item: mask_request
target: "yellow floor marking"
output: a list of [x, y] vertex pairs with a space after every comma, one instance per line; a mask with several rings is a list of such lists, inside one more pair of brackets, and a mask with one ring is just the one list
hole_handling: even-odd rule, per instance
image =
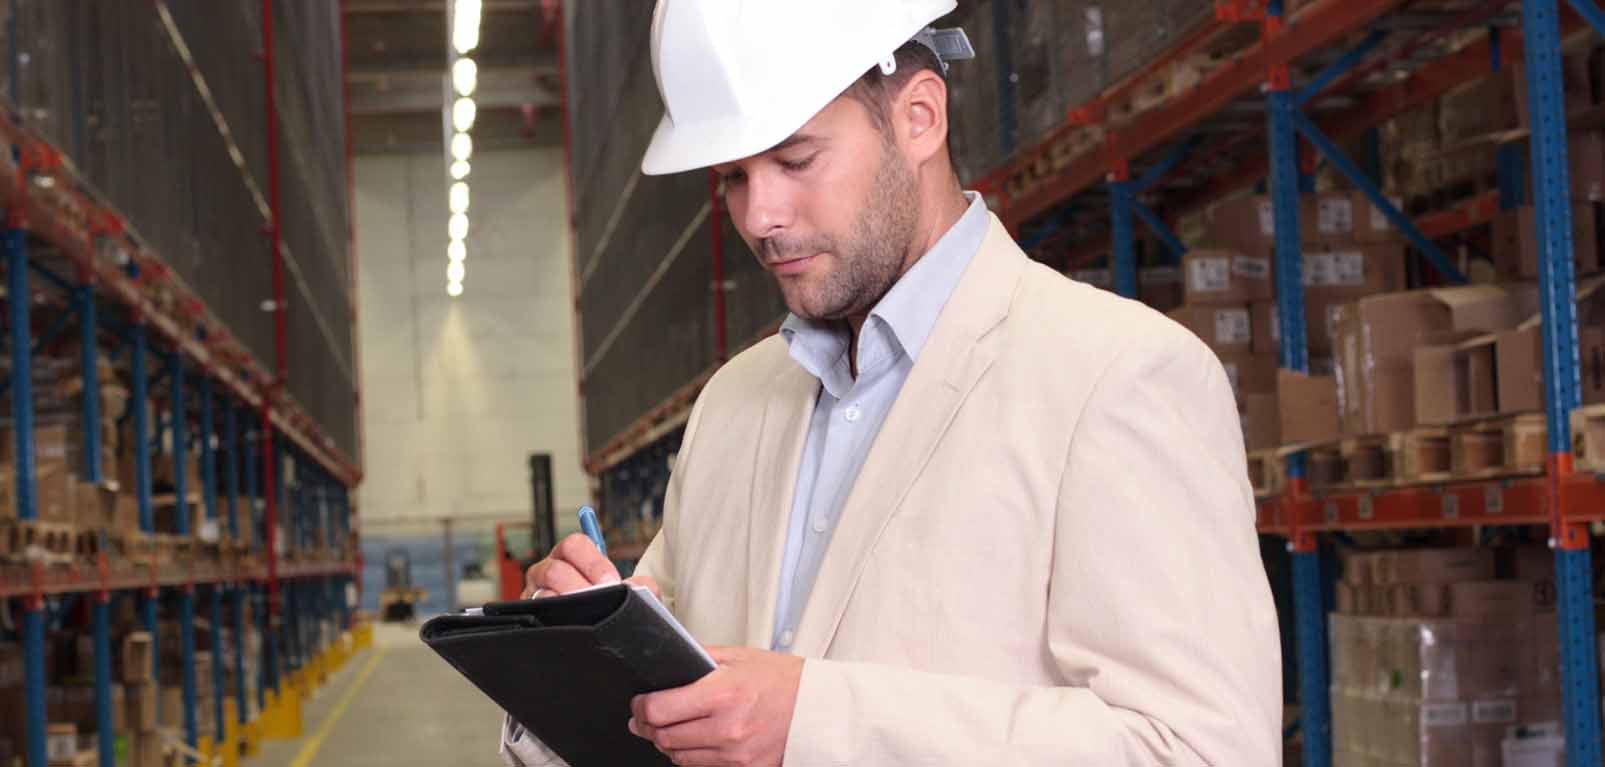
[[313, 736], [309, 739], [291, 762], [289, 767], [308, 767], [326, 739], [386, 654], [387, 648], [380, 648], [375, 655], [358, 674], [342, 697], [335, 705]]

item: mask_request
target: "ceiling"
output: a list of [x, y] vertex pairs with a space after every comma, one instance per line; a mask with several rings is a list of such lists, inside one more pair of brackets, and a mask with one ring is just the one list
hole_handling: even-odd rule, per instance
[[[360, 154], [391, 152], [443, 152], [448, 87], [446, 0], [344, 0], [349, 93], [354, 151]], [[472, 132], [477, 149], [559, 145], [561, 141], [560, 106], [561, 95], [557, 51], [562, 16], [558, 0], [483, 0], [479, 46], [469, 54], [478, 64], [477, 115]]]

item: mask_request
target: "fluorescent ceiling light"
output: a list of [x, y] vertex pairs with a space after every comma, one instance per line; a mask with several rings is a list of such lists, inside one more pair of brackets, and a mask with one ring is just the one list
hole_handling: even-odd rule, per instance
[[465, 133], [472, 129], [476, 114], [476, 106], [473, 99], [464, 97], [456, 100], [452, 109], [453, 124], [457, 131]]
[[466, 54], [477, 46], [479, 39], [479, 30], [481, 18], [481, 0], [456, 0], [452, 17], [452, 37], [453, 45], [458, 54]]
[[466, 245], [460, 240], [452, 240], [448, 246], [447, 253], [449, 261], [458, 262], [465, 260], [466, 256]]
[[470, 200], [469, 186], [464, 182], [459, 181], [452, 184], [449, 191], [449, 208], [453, 214], [464, 214], [468, 211]]
[[461, 180], [467, 177], [471, 171], [471, 167], [469, 163], [464, 161], [455, 161], [450, 167], [450, 171], [451, 175], [454, 180]]
[[463, 262], [459, 261], [453, 261], [448, 263], [447, 271], [448, 281], [458, 283], [462, 281], [465, 274], [465, 267]]
[[451, 155], [455, 160], [465, 162], [469, 160], [473, 151], [473, 143], [471, 137], [466, 133], [459, 132], [454, 135], [451, 140], [450, 147]]
[[471, 96], [477, 85], [477, 64], [472, 58], [458, 58], [452, 66], [452, 82], [457, 93], [462, 96]]
[[449, 282], [447, 288], [447, 294], [451, 297], [457, 297], [461, 295], [463, 291], [462, 283], [458, 282]]
[[450, 240], [465, 240], [468, 232], [469, 224], [467, 216], [461, 213], [456, 213], [451, 216], [448, 226], [448, 232]]

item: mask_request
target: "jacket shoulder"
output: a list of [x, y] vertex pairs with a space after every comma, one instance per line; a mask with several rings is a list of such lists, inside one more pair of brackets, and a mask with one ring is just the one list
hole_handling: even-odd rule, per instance
[[1075, 281], [1039, 263], [1027, 264], [1011, 314], [1018, 332], [1037, 337], [1043, 343], [1054, 344], [1082, 358], [1112, 356], [1121, 352], [1193, 356], [1214, 354], [1192, 332], [1162, 313], [1142, 303], [1093, 286]]

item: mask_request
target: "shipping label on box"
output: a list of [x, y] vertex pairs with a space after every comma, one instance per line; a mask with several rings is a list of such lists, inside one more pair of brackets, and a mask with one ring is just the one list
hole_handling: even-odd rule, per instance
[[1246, 256], [1236, 256], [1231, 261], [1231, 271], [1233, 275], [1249, 279], [1263, 281], [1269, 279], [1271, 271], [1270, 260], [1266, 258]]
[[1260, 200], [1258, 204], [1258, 216], [1261, 234], [1267, 238], [1275, 236], [1275, 224], [1274, 207], [1271, 201], [1267, 199], [1265, 200]]
[[1469, 721], [1470, 717], [1469, 707], [1463, 702], [1440, 702], [1438, 703], [1423, 703], [1421, 709], [1421, 721], [1423, 726], [1428, 728], [1465, 726]]
[[1304, 273], [1303, 278], [1303, 284], [1307, 287], [1334, 284], [1335, 278], [1335, 267], [1333, 262], [1332, 253], [1328, 252], [1304, 253], [1303, 260]]
[[1354, 229], [1353, 201], [1346, 197], [1323, 197], [1317, 203], [1317, 227], [1320, 234], [1327, 236], [1338, 236], [1350, 234]]
[[1226, 292], [1231, 286], [1231, 260], [1225, 256], [1193, 259], [1188, 265], [1188, 286], [1193, 292]]
[[1249, 311], [1245, 309], [1232, 308], [1215, 310], [1214, 316], [1214, 329], [1215, 343], [1221, 345], [1241, 345], [1250, 343], [1252, 336], [1252, 327]]
[[1332, 285], [1348, 287], [1360, 286], [1365, 284], [1365, 259], [1362, 251], [1336, 251], [1331, 253]]

